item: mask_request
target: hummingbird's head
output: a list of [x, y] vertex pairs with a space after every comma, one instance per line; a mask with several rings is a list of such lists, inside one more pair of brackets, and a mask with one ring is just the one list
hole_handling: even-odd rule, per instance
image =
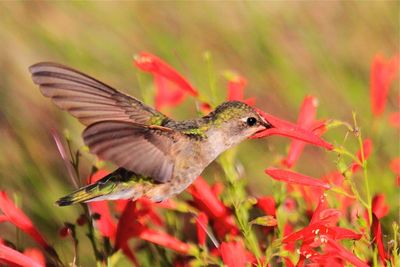
[[272, 125], [263, 118], [258, 113], [255, 109], [248, 105], [242, 102], [238, 101], [228, 101], [218, 106], [213, 112], [208, 115], [212, 120], [217, 129], [223, 134], [225, 141], [231, 145], [237, 144], [256, 133], [272, 127]]

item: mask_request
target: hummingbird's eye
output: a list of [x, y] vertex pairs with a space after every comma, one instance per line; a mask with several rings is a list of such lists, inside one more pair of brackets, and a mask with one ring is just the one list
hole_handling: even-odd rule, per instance
[[248, 117], [246, 122], [248, 126], [253, 126], [257, 123], [257, 119], [253, 117]]

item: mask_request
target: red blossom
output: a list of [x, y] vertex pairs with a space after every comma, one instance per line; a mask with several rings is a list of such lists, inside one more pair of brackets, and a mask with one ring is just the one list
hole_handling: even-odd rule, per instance
[[223, 237], [226, 233], [236, 234], [238, 233], [238, 229], [235, 224], [234, 220], [224, 205], [213, 192], [211, 188], [203, 178], [199, 176], [189, 188], [188, 187], [188, 192], [191, 194], [200, 210], [204, 211], [207, 215], [209, 219], [213, 221], [213, 225], [214, 229], [219, 237]]
[[203, 212], [199, 212], [199, 213], [196, 218], [196, 224], [197, 236], [199, 245], [204, 246], [206, 243], [207, 231], [206, 233], [208, 223], [208, 219], [207, 215]]
[[227, 214], [227, 210], [223, 203], [222, 203], [212, 191], [208, 184], [203, 178], [199, 176], [188, 189], [189, 193], [197, 200], [197, 202], [203, 205], [203, 209], [210, 215], [215, 218], [222, 217]]
[[16, 264], [15, 265], [28, 267], [41, 267], [45, 266], [42, 262], [38, 261], [37, 260], [32, 258], [31, 255], [25, 255], [5, 245], [1, 244], [0, 245], [0, 263], [4, 263], [12, 265]]
[[[102, 201], [89, 202], [88, 205], [91, 212], [92, 216], [94, 215], [94, 222], [96, 226], [102, 235], [111, 239], [111, 240], [115, 240], [116, 232], [116, 224], [115, 220], [112, 216], [109, 207], [108, 201]], [[88, 183], [94, 183], [110, 173], [105, 170], [99, 170], [90, 177]]]
[[331, 187], [330, 184], [318, 179], [291, 171], [273, 168], [269, 168], [265, 170], [265, 172], [274, 179], [280, 181], [286, 182], [292, 184], [296, 184], [301, 185], [318, 187], [326, 189], [328, 189]]
[[[288, 236], [293, 233], [293, 226], [288, 222], [286, 222], [284, 226], [283, 234], [284, 236]], [[295, 246], [294, 242], [290, 242], [290, 243], [283, 244], [285, 250], [289, 251], [290, 252], [294, 252], [295, 248]]]
[[7, 218], [7, 220], [23, 231], [30, 236], [39, 244], [43, 247], [47, 249], [48, 247], [50, 250], [50, 246], [41, 234], [35, 227], [30, 219], [25, 215], [23, 211], [16, 207], [13, 202], [9, 199], [5, 191], [0, 191], [0, 209], [4, 214]]
[[39, 249], [33, 248], [27, 248], [29, 249], [25, 249], [23, 253], [24, 255], [29, 257], [37, 262], [42, 266], [45, 266], [46, 264], [45, 258], [43, 254]]
[[371, 104], [372, 112], [374, 116], [380, 116], [384, 111], [391, 83], [393, 82], [397, 74], [399, 67], [399, 57], [398, 55], [388, 60], [378, 53], [373, 60], [371, 68], [370, 79], [370, 90]]
[[[371, 154], [373, 149], [373, 144], [371, 139], [365, 139], [363, 142], [363, 152], [364, 160], [367, 160]], [[353, 163], [352, 167], [352, 171], [353, 173], [360, 169], [361, 167], [359, 164], [355, 163]], [[356, 155], [360, 162], [364, 161], [363, 160], [361, 152], [361, 150], [358, 150]]]
[[137, 67], [144, 71], [152, 73], [154, 75], [158, 75], [174, 83], [178, 86], [183, 90], [189, 93], [194, 96], [197, 96], [198, 94], [197, 90], [180, 74], [168, 64], [156, 56], [152, 54], [145, 52], [140, 52], [135, 58], [134, 63]]
[[179, 105], [184, 100], [186, 95], [184, 91], [179, 87], [175, 84], [171, 82], [163, 77], [159, 75], [154, 75], [154, 81], [156, 86], [155, 105], [156, 109], [160, 110], [161, 109], [165, 107], [171, 106], [174, 107]]
[[384, 247], [382, 239], [382, 231], [380, 222], [377, 216], [373, 213], [372, 216], [372, 225], [371, 232], [374, 237], [374, 242], [376, 245], [378, 249], [378, 253], [381, 260], [386, 267], [386, 260], [389, 259], [389, 255], [387, 255], [387, 254]]
[[[348, 261], [358, 266], [365, 266], [365, 263], [343, 248], [335, 241], [345, 239], [359, 239], [363, 236], [351, 230], [335, 226], [341, 214], [336, 210], [328, 208], [325, 195], [321, 195], [318, 205], [314, 212], [309, 225], [298, 231], [284, 236], [282, 242], [286, 244], [292, 244], [297, 241], [303, 241], [299, 253], [301, 255], [297, 266], [302, 266], [305, 260], [308, 259], [312, 262], [321, 264], [326, 262], [327, 259], [334, 257], [340, 258]], [[314, 250], [319, 247], [321, 247], [322, 251]]]
[[353, 264], [354, 266], [359, 267], [368, 267], [369, 265], [365, 262], [361, 260], [352, 253], [343, 248], [340, 244], [333, 240], [329, 239], [328, 241], [328, 245], [331, 249], [331, 253], [326, 254], [326, 257], [336, 257], [340, 259], [345, 260]]
[[104, 236], [110, 238], [111, 240], [115, 240], [116, 232], [116, 224], [115, 220], [112, 216], [107, 201], [97, 201], [93, 202], [89, 202], [88, 205], [90, 209], [92, 215], [94, 219], [94, 223], [100, 232], [102, 236]]
[[257, 206], [261, 209], [263, 210], [266, 215], [276, 216], [276, 207], [275, 209], [276, 204], [274, 198], [271, 196], [265, 196], [257, 199]]
[[176, 251], [181, 254], [185, 254], [189, 253], [190, 246], [169, 235], [168, 234], [158, 230], [149, 229], [144, 223], [145, 219], [148, 218], [153, 219], [148, 213], [152, 213], [152, 210], [142, 204], [139, 208], [138, 204], [142, 201], [129, 201], [127, 204], [118, 222], [116, 233], [115, 249], [121, 249], [128, 258], [136, 265], [138, 265], [138, 263], [135, 256], [128, 246], [128, 240], [133, 237], [135, 237], [157, 244]]
[[[311, 129], [315, 123], [317, 107], [318, 102], [316, 98], [312, 96], [308, 96], [304, 98], [300, 111], [297, 123], [297, 126], [304, 129]], [[296, 140], [292, 140], [287, 157], [282, 161], [284, 165], [290, 168], [296, 163], [302, 152], [305, 145], [304, 141]]]
[[232, 77], [229, 77], [227, 88], [228, 90], [227, 99], [230, 101], [235, 101], [233, 100], [242, 101], [244, 98], [244, 89], [247, 84], [247, 80], [243, 77], [242, 76], [233, 74]]
[[392, 159], [389, 166], [392, 171], [397, 175], [400, 175], [400, 157], [398, 157], [393, 159]]
[[218, 196], [219, 195], [223, 192], [224, 188], [224, 184], [221, 182], [215, 182], [211, 187], [211, 189], [214, 194], [214, 195]]
[[396, 128], [400, 128], [400, 112], [394, 112], [389, 115], [389, 123], [392, 127]]
[[224, 263], [227, 267], [245, 267], [248, 262], [247, 253], [244, 247], [242, 242], [238, 241], [239, 242], [222, 242], [219, 249], [222, 259]]
[[142, 239], [159, 245], [170, 249], [182, 254], [188, 254], [190, 250], [190, 245], [181, 241], [170, 235], [164, 232], [158, 230], [146, 229], [148, 228], [144, 229], [139, 233], [138, 237]]
[[127, 204], [118, 222], [116, 234], [115, 249], [121, 249], [128, 258], [138, 267], [138, 263], [136, 257], [130, 249], [128, 245], [128, 240], [133, 237], [136, 236], [145, 228], [143, 224], [138, 221], [139, 214], [136, 206], [136, 202], [129, 201]]
[[272, 135], [279, 135], [303, 141], [314, 145], [323, 147], [331, 151], [334, 148], [333, 145], [327, 142], [311, 131], [302, 128], [290, 122], [281, 119], [266, 113], [258, 109], [257, 111], [264, 119], [270, 123], [273, 127], [257, 133], [250, 138], [260, 138]]
[[383, 218], [385, 216], [389, 213], [389, 204], [388, 206], [385, 202], [385, 195], [383, 194], [376, 194], [373, 199], [372, 202], [372, 211], [376, 216], [379, 219]]

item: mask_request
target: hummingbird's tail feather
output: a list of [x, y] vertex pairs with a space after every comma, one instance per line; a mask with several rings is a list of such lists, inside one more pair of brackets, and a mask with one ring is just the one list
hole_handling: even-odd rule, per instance
[[94, 183], [81, 188], [63, 197], [56, 201], [57, 206], [66, 206], [78, 203], [94, 201], [105, 200], [128, 199], [136, 199], [140, 197], [144, 194], [144, 191], [151, 183], [142, 177], [134, 173], [122, 168], [117, 169], [117, 170]]

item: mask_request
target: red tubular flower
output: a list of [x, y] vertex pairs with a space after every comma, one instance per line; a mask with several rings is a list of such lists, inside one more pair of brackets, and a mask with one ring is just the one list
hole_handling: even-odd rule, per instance
[[152, 54], [145, 52], [140, 52], [135, 58], [134, 63], [137, 67], [144, 71], [152, 73], [154, 75], [158, 75], [174, 83], [182, 89], [187, 92], [196, 97], [198, 94], [197, 90], [181, 75], [174, 69], [169, 65], [156, 56]]
[[[317, 105], [318, 102], [316, 98], [312, 96], [308, 96], [304, 98], [300, 111], [297, 123], [297, 126], [304, 129], [311, 129], [315, 122], [316, 117]], [[290, 168], [296, 163], [302, 152], [305, 145], [304, 141], [296, 140], [292, 140], [287, 157], [282, 161], [284, 165]]]
[[[99, 215], [99, 219], [94, 216], [94, 221], [96, 226], [100, 232], [102, 236], [108, 237], [112, 240], [115, 240], [116, 234], [116, 223], [110, 212], [109, 205], [108, 201], [96, 201], [94, 202], [89, 202], [88, 205], [92, 215]], [[110, 173], [105, 170], [99, 170], [90, 177], [88, 183], [94, 183]]]
[[[286, 222], [284, 226], [283, 234], [284, 236], [288, 236], [293, 233], [293, 226], [288, 222]], [[284, 249], [290, 252], [294, 252], [295, 248], [295, 246], [294, 242], [292, 242], [284, 244]]]
[[245, 267], [248, 261], [247, 257], [247, 253], [244, 247], [242, 242], [222, 242], [219, 249], [222, 259], [225, 265], [229, 267]]
[[199, 176], [188, 189], [189, 193], [197, 200], [197, 202], [202, 204], [205, 211], [210, 215], [215, 218], [222, 217], [227, 213], [226, 207], [224, 205], [216, 196], [212, 191], [210, 187], [206, 181], [200, 176]]
[[46, 249], [51, 247], [50, 246], [41, 234], [35, 227], [30, 219], [25, 215], [23, 211], [16, 207], [13, 202], [9, 199], [5, 191], [0, 191], [0, 209], [4, 214], [7, 218], [8, 221], [12, 223], [17, 227], [33, 238], [36, 242]]
[[41, 266], [45, 266], [46, 264], [45, 258], [43, 254], [39, 249], [33, 248], [27, 248], [29, 249], [25, 249], [23, 253], [26, 257], [27, 256], [32, 259], [39, 263]]
[[143, 220], [144, 218], [148, 217], [152, 219], [149, 215], [152, 211], [145, 205], [138, 206], [139, 201], [129, 201], [127, 204], [118, 222], [116, 233], [115, 249], [121, 249], [124, 253], [134, 264], [138, 266], [138, 263], [135, 256], [128, 246], [128, 240], [133, 237], [137, 237], [142, 239], [165, 247], [176, 251], [182, 254], [186, 254], [189, 252], [190, 246], [163, 232], [158, 230], [153, 230], [144, 225]]
[[394, 112], [389, 115], [389, 123], [392, 127], [396, 128], [400, 128], [400, 112]]
[[378, 54], [373, 60], [371, 68], [370, 79], [370, 88], [371, 106], [373, 115], [377, 117], [381, 115], [384, 111], [391, 83], [392, 83], [395, 78], [399, 68], [399, 56], [397, 55], [390, 59], [385, 59], [382, 55]]
[[400, 175], [400, 157], [398, 157], [393, 159], [392, 159], [390, 163], [390, 168], [396, 175]]
[[228, 85], [227, 86], [228, 92], [227, 99], [230, 101], [236, 100], [241, 101], [244, 99], [244, 89], [247, 84], [247, 80], [243, 77], [239, 75], [232, 75], [228, 81]]
[[[373, 144], [371, 139], [365, 139], [363, 143], [364, 160], [367, 160], [371, 154], [373, 149]], [[361, 167], [359, 164], [355, 163], [353, 163], [352, 167], [352, 171], [353, 173], [360, 169]], [[362, 162], [362, 157], [361, 150], [358, 150], [356, 155], [360, 162]]]
[[196, 224], [197, 236], [199, 245], [204, 246], [206, 243], [207, 232], [206, 231], [208, 223], [208, 219], [207, 215], [203, 212], [201, 212], [197, 215], [196, 220]]
[[311, 131], [301, 128], [294, 124], [290, 122], [283, 120], [257, 109], [257, 111], [264, 119], [270, 123], [273, 127], [257, 133], [250, 138], [261, 138], [266, 136], [275, 135], [279, 135], [303, 141], [314, 145], [323, 147], [329, 150], [333, 150], [333, 145], [327, 142], [321, 138]]
[[387, 255], [387, 254], [384, 247], [382, 239], [382, 231], [380, 222], [377, 216], [373, 213], [372, 220], [372, 227], [371, 231], [374, 237], [374, 241], [378, 249], [378, 253], [381, 260], [384, 265], [386, 266], [386, 260], [389, 259], [389, 255]]
[[[334, 257], [349, 261], [357, 266], [366, 266], [366, 264], [336, 243], [337, 240], [346, 239], [360, 239], [361, 235], [349, 229], [334, 226], [337, 222], [340, 215], [335, 209], [328, 209], [325, 195], [321, 195], [318, 205], [313, 214], [310, 224], [306, 227], [296, 232], [284, 236], [282, 242], [286, 244], [293, 244], [297, 241], [303, 241], [299, 252], [301, 256], [297, 266], [302, 266], [305, 260], [307, 259], [314, 263], [325, 264], [327, 259]], [[316, 248], [320, 246], [322, 251], [326, 254], [321, 254]]]
[[138, 237], [142, 239], [159, 245], [170, 249], [182, 254], [188, 254], [190, 249], [190, 245], [187, 244], [164, 232], [158, 230], [146, 229], [148, 228], [144, 229], [139, 233]]
[[369, 265], [363, 261], [361, 260], [353, 254], [345, 249], [341, 246], [336, 241], [329, 239], [327, 244], [330, 248], [332, 252], [325, 255], [325, 257], [336, 257], [349, 262], [353, 264], [354, 266], [359, 267], [368, 267]]
[[[101, 235], [110, 238], [111, 240], [115, 240], [116, 234], [116, 223], [110, 212], [109, 208], [108, 203], [107, 201], [94, 201], [96, 202], [92, 202], [88, 203], [91, 213], [94, 217], [94, 222], [99, 231], [100, 231]], [[99, 217], [96, 216], [98, 215]]]
[[276, 207], [275, 209], [276, 204], [274, 198], [271, 196], [265, 196], [257, 199], [257, 206], [261, 209], [263, 210], [266, 215], [276, 216]]
[[184, 91], [179, 87], [165, 78], [159, 75], [154, 75], [154, 80], [156, 87], [155, 105], [156, 109], [161, 109], [164, 107], [170, 106], [174, 107], [180, 104], [184, 100], [186, 95]]
[[224, 205], [213, 192], [211, 188], [203, 178], [199, 176], [194, 182], [188, 189], [188, 192], [191, 194], [195, 201], [196, 206], [201, 210], [205, 212], [210, 220], [212, 220], [214, 229], [219, 237], [223, 237], [226, 233], [236, 234], [238, 233], [238, 229], [233, 218]]
[[25, 255], [9, 247], [2, 244], [0, 244], [0, 263], [6, 263], [6, 264], [30, 267], [44, 267], [45, 265], [27, 255]]
[[318, 179], [291, 171], [273, 168], [269, 168], [265, 170], [265, 173], [272, 177], [274, 179], [280, 181], [286, 182], [292, 184], [296, 184], [301, 185], [318, 187], [326, 189], [330, 189], [330, 184]]
[[385, 202], [385, 195], [383, 194], [376, 194], [373, 199], [372, 202], [372, 211], [376, 216], [379, 219], [383, 218], [385, 216], [389, 213], [389, 207]]
[[136, 257], [130, 249], [128, 245], [128, 240], [133, 237], [138, 235], [145, 227], [143, 224], [138, 221], [139, 214], [136, 205], [136, 201], [131, 201], [127, 203], [127, 204], [118, 222], [116, 233], [115, 249], [121, 249], [128, 258], [137, 266], [139, 266]]

